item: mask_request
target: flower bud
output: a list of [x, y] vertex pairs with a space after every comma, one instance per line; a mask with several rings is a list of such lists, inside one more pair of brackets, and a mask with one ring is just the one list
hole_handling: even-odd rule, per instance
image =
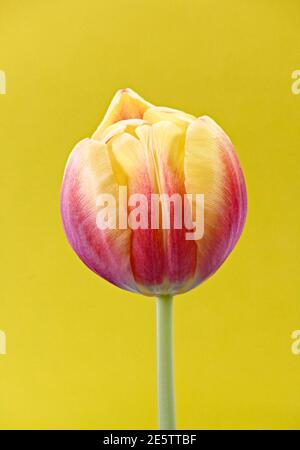
[[70, 244], [83, 262], [93, 271], [110, 282], [124, 289], [149, 295], [172, 295], [185, 292], [195, 287], [215, 272], [229, 255], [241, 234], [246, 217], [247, 201], [244, 178], [231, 141], [225, 133], [213, 120], [206, 116], [197, 118], [174, 109], [153, 106], [128, 88], [117, 92], [102, 122], [92, 137], [79, 142], [70, 155], [65, 171], [61, 195], [61, 213], [66, 234]]

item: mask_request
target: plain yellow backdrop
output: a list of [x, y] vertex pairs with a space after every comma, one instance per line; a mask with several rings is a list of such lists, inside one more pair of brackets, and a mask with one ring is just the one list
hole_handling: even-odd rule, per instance
[[291, 332], [300, 328], [300, 228], [300, 149], [299, 145], [300, 97], [291, 93], [292, 72], [300, 67], [300, 4], [298, 0], [219, 0], [42, 0], [0, 0], [0, 69], [6, 72], [7, 94], [0, 96], [0, 139], [1, 157], [0, 222], [1, 240], [0, 327], [7, 335], [7, 355], [0, 355], [0, 428], [155, 428], [157, 424], [155, 331], [155, 300], [122, 291], [96, 276], [83, 265], [68, 245], [63, 232], [59, 211], [59, 193], [65, 162], [74, 144], [95, 130], [116, 90], [129, 86], [154, 104], [177, 108], [196, 115], [209, 114], [227, 131], [234, 143], [246, 177], [249, 199], [248, 219], [243, 235], [233, 253], [216, 275], [201, 286], [175, 300], [175, 360], [178, 428], [300, 428], [300, 357], [291, 353]]

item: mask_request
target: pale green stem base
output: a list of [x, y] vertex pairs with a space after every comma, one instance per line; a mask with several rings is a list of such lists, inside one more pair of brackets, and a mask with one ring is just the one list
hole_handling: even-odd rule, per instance
[[158, 379], [158, 395], [159, 417], [159, 428], [162, 430], [176, 430], [175, 417], [174, 379], [173, 372], [173, 316], [172, 312], [173, 306], [173, 301], [172, 296], [165, 295], [157, 298], [157, 357]]

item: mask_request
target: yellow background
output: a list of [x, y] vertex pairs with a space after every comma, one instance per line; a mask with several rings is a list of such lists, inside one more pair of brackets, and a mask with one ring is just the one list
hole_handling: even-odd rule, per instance
[[157, 426], [156, 407], [155, 301], [122, 291], [96, 276], [81, 263], [66, 242], [59, 214], [59, 191], [66, 159], [74, 144], [94, 131], [116, 90], [128, 86], [155, 104], [174, 107], [196, 115], [209, 114], [228, 132], [234, 143], [246, 176], [249, 199], [249, 213], [244, 233], [234, 252], [214, 277], [193, 291], [175, 299], [175, 359], [178, 428], [300, 428], [300, 357], [291, 353], [291, 332], [300, 328], [299, 226], [300, 162], [299, 134], [300, 116], [300, 95], [293, 95], [291, 73], [300, 67], [300, 5], [298, 0], [228, 0], [128, 0], [100, 1], [52, 0], [35, 1], [0, 0], [0, 68], [7, 73], [7, 95], [0, 95], [0, 134], [1, 164], [0, 215], [1, 239], [0, 328], [7, 334], [7, 355], [0, 355], [0, 428], [153, 428]]

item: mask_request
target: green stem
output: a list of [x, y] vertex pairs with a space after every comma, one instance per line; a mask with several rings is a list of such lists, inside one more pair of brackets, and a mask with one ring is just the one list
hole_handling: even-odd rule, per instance
[[176, 426], [175, 423], [175, 407], [174, 388], [173, 365], [173, 328], [172, 305], [173, 301], [172, 296], [165, 295], [157, 297], [157, 357], [158, 379], [158, 395], [159, 417], [159, 426], [161, 430], [174, 430]]

